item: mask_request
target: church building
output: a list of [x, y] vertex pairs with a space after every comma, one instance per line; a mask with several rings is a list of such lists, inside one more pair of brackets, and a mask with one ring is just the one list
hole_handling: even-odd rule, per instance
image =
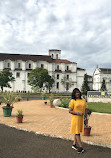
[[[13, 77], [15, 77], [15, 81], [11, 82], [11, 88], [4, 88], [4, 90], [18, 92], [32, 92], [31, 86], [27, 84], [28, 77], [32, 69], [34, 69], [37, 67], [41, 67], [48, 70], [49, 75], [54, 77], [55, 82], [53, 87], [51, 91], [54, 92], [66, 92], [64, 91], [72, 92], [73, 89], [77, 87], [77, 88], [81, 89], [82, 85], [84, 79], [85, 69], [79, 68], [77, 67], [77, 63], [73, 62], [70, 61], [65, 59], [61, 59], [61, 50], [54, 49], [50, 49], [52, 50], [49, 50], [49, 55], [38, 55], [14, 54], [4, 53], [0, 53], [0, 71], [7, 69], [11, 71], [13, 73]], [[66, 80], [66, 85], [63, 85], [61, 82], [61, 78], [62, 80], [65, 76]]]
[[99, 90], [100, 92], [102, 84], [104, 78], [106, 85], [106, 87], [107, 91], [111, 91], [111, 69], [105, 68], [99, 68], [97, 67], [94, 72], [93, 75], [93, 90]]

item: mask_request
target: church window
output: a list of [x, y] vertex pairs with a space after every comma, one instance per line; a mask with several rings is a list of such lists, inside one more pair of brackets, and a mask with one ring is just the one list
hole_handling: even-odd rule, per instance
[[69, 79], [69, 75], [67, 75], [67, 81]]
[[16, 75], [17, 78], [21, 77], [20, 76], [20, 72], [17, 72]]
[[59, 70], [59, 65], [57, 65], [57, 70]]
[[30, 73], [29, 74], [28, 72], [27, 77], [29, 77]]
[[58, 59], [58, 54], [56, 54], [56, 59]]
[[58, 90], [59, 88], [59, 82], [57, 82], [56, 87]]
[[69, 70], [69, 66], [67, 66], [67, 70]]
[[59, 74], [57, 74], [57, 79], [59, 79]]
[[41, 64], [41, 68], [44, 68], [44, 64]]
[[20, 62], [19, 64], [18, 62], [18, 68], [22, 67], [21, 66]]
[[66, 83], [66, 90], [69, 90], [69, 83]]
[[10, 63], [9, 64], [8, 62], [7, 67], [10, 68]]
[[31, 64], [29, 64], [29, 68], [31, 68]]

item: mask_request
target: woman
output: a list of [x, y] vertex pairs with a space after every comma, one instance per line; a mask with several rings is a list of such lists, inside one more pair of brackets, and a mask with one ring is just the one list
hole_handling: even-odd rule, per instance
[[[86, 108], [88, 107], [84, 98], [83, 100], [81, 97], [81, 93], [79, 89], [75, 88], [72, 93], [72, 100], [71, 100], [69, 109], [69, 113], [72, 114], [71, 125], [71, 131], [70, 129], [71, 134], [74, 134], [74, 141], [72, 147], [74, 149], [78, 151], [78, 153], [83, 153], [84, 151], [83, 147], [82, 146], [80, 135], [81, 131], [83, 135], [84, 133], [84, 115], [86, 115]], [[78, 148], [76, 144], [77, 144], [77, 142], [79, 146]]]

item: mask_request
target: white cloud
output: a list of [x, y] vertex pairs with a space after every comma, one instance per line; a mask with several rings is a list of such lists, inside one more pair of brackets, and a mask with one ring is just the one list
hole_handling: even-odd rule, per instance
[[111, 61], [110, 53], [111, 47], [111, 19], [110, 14], [111, 6], [109, 0], [76, 0], [54, 0], [56, 1], [48, 0], [14, 0], [13, 2], [9, 0], [0, 1], [0, 13], [1, 11], [0, 20], [0, 36], [1, 34], [0, 43], [0, 52], [22, 53], [27, 54], [27, 53], [34, 54], [48, 54], [49, 49], [62, 49], [62, 58], [66, 58], [74, 62], [77, 62], [79, 66], [86, 69], [88, 73], [92, 74], [96, 66], [97, 65], [111, 67], [110, 61]]

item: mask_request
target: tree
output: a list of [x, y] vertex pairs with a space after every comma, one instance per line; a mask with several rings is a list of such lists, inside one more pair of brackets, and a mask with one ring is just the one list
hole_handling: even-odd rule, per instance
[[69, 88], [72, 86], [73, 83], [71, 79], [67, 79], [67, 77], [65, 76], [61, 79], [61, 83], [64, 87], [66, 91], [70, 89]]
[[102, 91], [106, 91], [107, 90], [106, 87], [106, 83], [104, 78], [103, 77], [102, 86], [101, 84], [101, 89]]
[[50, 94], [50, 91], [53, 85], [54, 81], [54, 80], [50, 75], [46, 78], [48, 79], [46, 83], [45, 82], [45, 86], [49, 91]]
[[82, 89], [81, 89], [83, 92], [83, 94], [87, 94], [87, 91], [91, 90], [90, 89], [88, 83], [88, 75], [86, 73], [84, 76], [84, 80], [82, 85]]
[[39, 88], [43, 88], [44, 86], [47, 87], [51, 88], [53, 83], [53, 80], [50, 75], [49, 75], [47, 70], [42, 68], [35, 68], [37, 69], [33, 69], [30, 74], [28, 78], [28, 84], [32, 86], [32, 88], [39, 87]]
[[41, 88], [37, 86], [38, 87], [32, 87], [31, 89], [36, 93], [41, 93], [42, 92], [42, 88]]
[[11, 72], [8, 70], [4, 70], [0, 72], [0, 86], [3, 93], [3, 88], [6, 87], [11, 88], [9, 81], [10, 82], [15, 80], [15, 78], [13, 76], [12, 72]]

